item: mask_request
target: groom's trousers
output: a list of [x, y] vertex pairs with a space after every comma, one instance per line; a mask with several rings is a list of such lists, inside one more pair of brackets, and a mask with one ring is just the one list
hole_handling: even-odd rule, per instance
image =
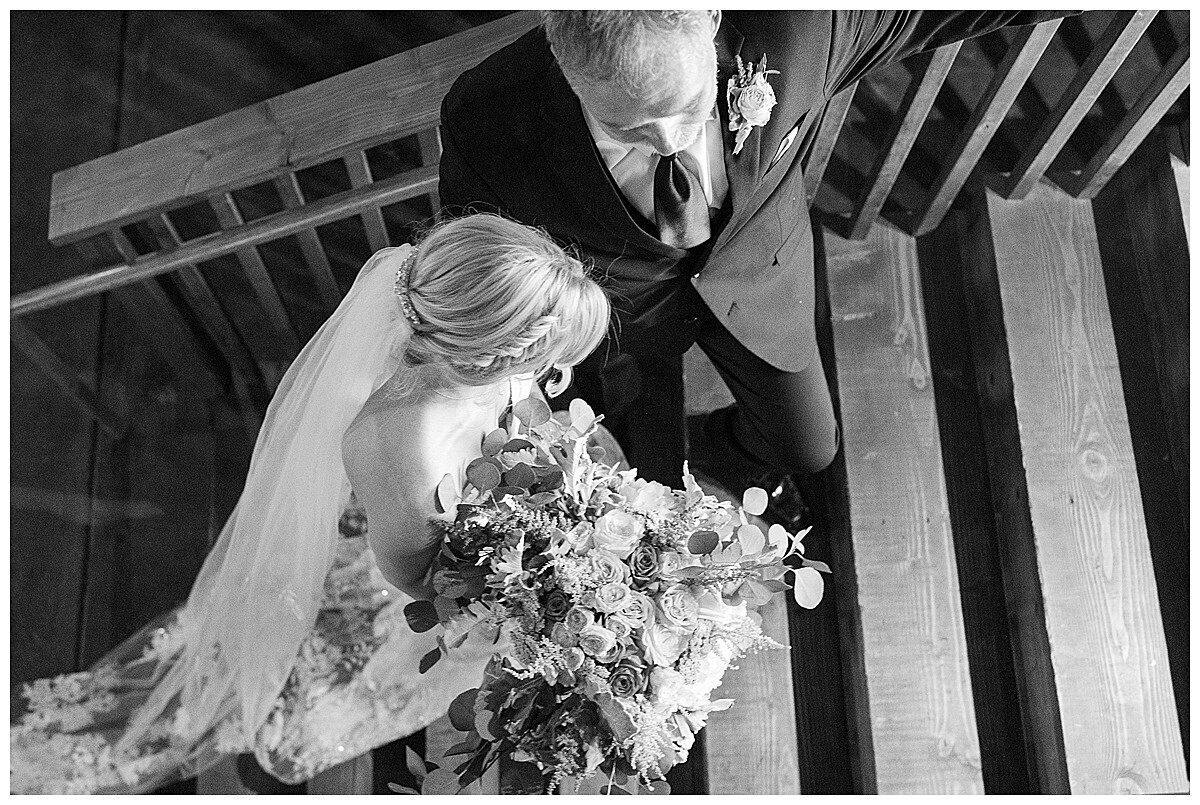
[[828, 386], [819, 356], [815, 354], [807, 367], [794, 373], [774, 368], [740, 343], [708, 309], [689, 279], [680, 279], [677, 304], [669, 319], [626, 333], [616, 333], [575, 370], [574, 389], [596, 410], [605, 414], [605, 424], [625, 449], [630, 465], [636, 467], [642, 477], [679, 487], [685, 452], [686, 423], [681, 357], [694, 342], [706, 354], [734, 396], [737, 404], [711, 413], [704, 427], [711, 451], [724, 465], [727, 473], [745, 475], [769, 470], [807, 475], [828, 467], [838, 448], [839, 437]]

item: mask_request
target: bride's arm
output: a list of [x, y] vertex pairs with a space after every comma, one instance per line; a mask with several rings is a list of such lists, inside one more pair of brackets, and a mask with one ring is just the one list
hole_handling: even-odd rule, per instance
[[437, 516], [435, 506], [436, 486], [446, 472], [406, 437], [415, 429], [388, 427], [372, 416], [356, 421], [343, 439], [343, 459], [351, 485], [366, 511], [368, 523], [368, 538], [383, 576], [390, 583], [415, 598], [433, 598], [429, 570], [440, 546], [440, 538], [429, 526], [429, 519]]

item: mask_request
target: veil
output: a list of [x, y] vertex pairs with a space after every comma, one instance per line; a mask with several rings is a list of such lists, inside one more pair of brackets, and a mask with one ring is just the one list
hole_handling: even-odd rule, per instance
[[317, 618], [325, 577], [334, 558], [338, 537], [337, 522], [350, 490], [341, 452], [342, 436], [370, 395], [398, 370], [401, 348], [411, 333], [393, 291], [394, 273], [411, 248], [403, 246], [381, 250], [364, 265], [346, 297], [295, 359], [272, 398], [255, 445], [243, 493], [202, 568], [179, 618], [183, 636], [181, 653], [154, 673], [152, 690], [117, 743], [118, 753], [142, 740], [162, 713], [177, 704], [176, 726], [196, 741], [233, 715], [249, 745], [286, 682], [299, 647]]

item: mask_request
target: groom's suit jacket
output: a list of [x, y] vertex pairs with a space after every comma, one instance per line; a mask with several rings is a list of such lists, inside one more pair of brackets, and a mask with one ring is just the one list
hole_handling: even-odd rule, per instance
[[[715, 217], [712, 239], [688, 253], [659, 241], [654, 226], [624, 201], [592, 140], [579, 102], [560, 72], [539, 27], [463, 74], [447, 94], [442, 109], [441, 200], [448, 211], [491, 210], [543, 228], [561, 242], [570, 242], [594, 261], [607, 283], [619, 320], [622, 349], [636, 349], [640, 335], [679, 319], [682, 283], [693, 281], [704, 302], [731, 333], [755, 354], [780, 370], [800, 371], [816, 357], [814, 326], [813, 241], [801, 164], [812, 143], [822, 107], [830, 97], [871, 70], [913, 54], [1010, 25], [1033, 24], [1063, 12], [977, 11], [979, 12], [853, 11], [726, 12], [717, 37], [719, 109], [729, 190], [724, 209]], [[753, 129], [740, 152], [734, 156], [725, 95], [735, 56], [757, 63], [765, 54], [777, 102], [767, 125]]]

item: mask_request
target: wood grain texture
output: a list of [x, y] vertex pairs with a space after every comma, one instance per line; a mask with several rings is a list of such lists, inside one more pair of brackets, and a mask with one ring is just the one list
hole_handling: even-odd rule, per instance
[[[365, 190], [352, 190], [254, 221], [238, 229], [221, 232], [188, 241], [176, 250], [144, 256], [133, 266], [115, 265], [16, 295], [10, 298], [10, 314], [17, 317], [126, 285], [273, 240], [301, 233], [355, 214], [367, 205], [383, 206], [424, 194], [437, 185], [437, 167], [423, 167], [375, 183]], [[331, 271], [327, 278], [321, 265], [317, 280], [324, 284], [322, 293], [335, 307], [341, 298]], [[319, 260], [325, 256], [319, 240], [310, 244], [313, 258]]]
[[284, 170], [298, 170], [438, 125], [440, 101], [458, 75], [538, 24], [536, 12], [526, 10], [229, 113], [57, 173], [53, 181], [49, 236], [55, 244], [78, 239], [115, 224], [122, 224], [192, 201], [273, 178]]
[[962, 45], [958, 42], [941, 47], [929, 54], [920, 56], [920, 65], [899, 105], [891, 127], [884, 140], [885, 144], [868, 175], [868, 183], [856, 204], [849, 223], [849, 238], [857, 240], [866, 237], [896, 182], [905, 161], [916, 142], [921, 129]]
[[1062, 95], [1053, 110], [1030, 140], [1002, 186], [1000, 193], [1007, 199], [1020, 199], [1025, 197], [1046, 171], [1090, 108], [1134, 47], [1155, 16], [1157, 11], [1123, 11], [1118, 12]]
[[934, 181], [928, 201], [914, 216], [913, 234], [922, 235], [934, 229], [941, 221], [991, 141], [1061, 23], [1061, 18], [1037, 25], [1019, 28], [982, 97], [960, 132], [958, 138], [945, 156], [940, 173]]
[[[1089, 205], [1043, 185], [1024, 203], [1007, 202], [990, 193], [986, 202], [994, 247], [999, 309], [978, 315], [1001, 316], [1007, 342], [1012, 400], [1018, 424], [1014, 435], [1023, 465], [1030, 527], [1032, 543], [1037, 575], [1008, 579], [1011, 584], [1039, 587], [1050, 652], [1042, 659], [1053, 671], [1070, 792], [1076, 793], [1184, 792], [1188, 788], [1156, 591], [1104, 286]], [[993, 361], [987, 372], [1004, 372], [1004, 366]], [[1021, 464], [1009, 465], [1006, 472], [1020, 472]]]
[[[766, 651], [743, 657], [725, 675], [713, 698], [733, 698], [736, 702], [729, 710], [711, 713], [704, 732], [709, 795], [779, 795], [800, 793], [795, 711], [791, 704], [793, 687], [791, 670], [792, 656], [806, 650], [805, 645], [790, 649]], [[786, 599], [783, 592], [760, 610], [763, 632], [785, 646], [789, 643]], [[728, 491], [710, 482], [701, 482], [706, 493], [715, 495], [721, 500], [734, 500]], [[769, 526], [759, 518], [751, 518], [765, 532]]]
[[1095, 223], [1138, 476], [1182, 735], [1188, 734], [1190, 661], [1189, 496], [1190, 270], [1186, 230], [1178, 199], [1175, 176], [1165, 138], [1157, 131], [1148, 138], [1091, 204]]
[[914, 240], [889, 227], [876, 226], [864, 242], [852, 242], [826, 232], [825, 239], [840, 404], [859, 625], [870, 720], [859, 742], [870, 742], [878, 793], [983, 793], [983, 785], [957, 578], [934, 403]]

